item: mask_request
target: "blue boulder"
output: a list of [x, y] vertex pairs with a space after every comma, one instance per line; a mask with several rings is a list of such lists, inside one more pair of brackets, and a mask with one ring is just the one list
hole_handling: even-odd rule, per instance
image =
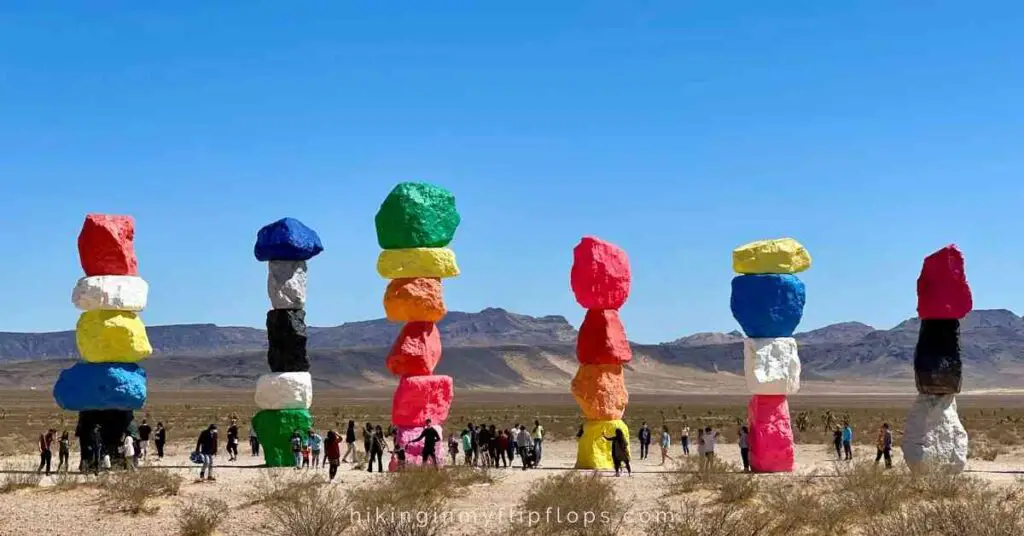
[[732, 280], [731, 311], [747, 336], [753, 338], [782, 337], [791, 337], [801, 320], [805, 303], [805, 286], [799, 278], [790, 274], [755, 274], [737, 276]]
[[258, 231], [254, 252], [257, 261], [304, 261], [310, 259], [324, 250], [318, 234], [298, 220], [293, 218], [284, 218], [265, 226]]
[[147, 378], [144, 369], [135, 364], [113, 363], [95, 363], [79, 362], [61, 372], [53, 390], [53, 394], [58, 406], [66, 410], [76, 411], [97, 410], [137, 410], [142, 408], [147, 398]]

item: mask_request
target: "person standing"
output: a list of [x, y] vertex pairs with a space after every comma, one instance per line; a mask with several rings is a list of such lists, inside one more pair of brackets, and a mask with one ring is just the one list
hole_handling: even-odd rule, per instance
[[[645, 420], [642, 424], [638, 432], [638, 439], [640, 446], [640, 454], [641, 460], [647, 459], [649, 452], [649, 448], [651, 441], [651, 433]], [[662, 464], [665, 462], [665, 456], [664, 445], [662, 445], [663, 449]], [[667, 433], [668, 432], [663, 432], [663, 438]]]
[[137, 444], [139, 458], [143, 460], [147, 459], [148, 455], [148, 446], [152, 432], [152, 428], [145, 419], [144, 419], [138, 429], [139, 437], [138, 446]]
[[469, 422], [468, 427], [470, 431], [470, 437], [472, 445], [472, 465], [477, 466], [479, 462], [479, 429]]
[[544, 437], [544, 428], [540, 425], [539, 420], [535, 420], [532, 436], [535, 453], [535, 464], [539, 467], [542, 456], [542, 449]]
[[[371, 440], [367, 472], [372, 472], [374, 459], [376, 460], [378, 468], [378, 472], [383, 472], [383, 454], [386, 448], [386, 443], [383, 430], [381, 426], [377, 426], [373, 431], [371, 435]], [[435, 467], [436, 465], [436, 457], [435, 459]], [[428, 420], [428, 426], [430, 421]]]
[[842, 432], [838, 426], [836, 426], [833, 431], [833, 444], [838, 460], [842, 460], [843, 456], [842, 449]]
[[531, 435], [527, 431], [525, 425], [522, 425], [517, 435], [518, 452], [522, 466], [522, 470], [526, 470], [530, 463], [530, 456], [528, 451], [533, 448]]
[[885, 467], [888, 469], [892, 467], [891, 452], [892, 444], [893, 440], [891, 431], [888, 423], [884, 423], [880, 429], [876, 442], [876, 446], [878, 450], [876, 457], [875, 464], [877, 465], [880, 460], [884, 457], [885, 461]]
[[750, 472], [751, 468], [750, 466], [749, 449], [749, 432], [747, 426], [742, 426], [739, 431], [738, 445], [740, 450], [741, 460], [744, 472]]
[[238, 456], [239, 430], [237, 424], [237, 419], [232, 418], [227, 433], [227, 451], [229, 455], [229, 461], [236, 461]]
[[163, 459], [164, 455], [164, 447], [166, 443], [166, 430], [162, 422], [158, 422], [157, 425], [154, 436], [154, 444], [157, 450], [158, 459]]
[[316, 431], [311, 429], [308, 433], [310, 447], [312, 454], [312, 468], [316, 470], [322, 467], [321, 462], [321, 451], [323, 440], [322, 436], [316, 433]]
[[257, 434], [254, 427], [250, 424], [249, 435], [249, 442], [253, 458], [259, 455], [260, 446]]
[[852, 428], [848, 421], [844, 421], [844, 426], [842, 432], [842, 439], [845, 458], [846, 461], [852, 461], [852, 445], [853, 435]]
[[57, 470], [58, 473], [62, 471], [67, 472], [69, 471], [69, 453], [70, 445], [69, 434], [66, 429], [62, 434], [59, 441], [59, 462]]
[[684, 456], [689, 456], [689, 441], [690, 429], [688, 426], [684, 425], [681, 431], [681, 442]]
[[660, 443], [662, 456], [660, 465], [664, 465], [666, 461], [673, 459], [669, 454], [669, 448], [671, 444], [671, 440], [668, 426], [663, 426]]
[[472, 441], [471, 434], [468, 427], [462, 431], [461, 436], [462, 449], [463, 449], [465, 465], [470, 466], [472, 465]]
[[704, 450], [705, 464], [707, 468], [711, 468], [714, 463], [715, 453], [715, 449], [719, 432], [713, 431], [711, 427], [705, 427], [702, 439]]
[[329, 468], [329, 479], [333, 481], [335, 477], [340, 464], [341, 452], [341, 439], [335, 431], [329, 430], [326, 437], [324, 447], [325, 455]]
[[198, 437], [196, 446], [196, 450], [200, 455], [202, 463], [199, 479], [201, 482], [204, 478], [211, 482], [216, 480], [213, 474], [214, 460], [218, 450], [218, 428], [216, 424], [210, 424]]
[[424, 444], [421, 463], [425, 467], [429, 458], [435, 468], [439, 467], [435, 450], [437, 442], [441, 441], [437, 431], [431, 425], [431, 419], [426, 419], [424, 429], [418, 437], [408, 442], [414, 443], [422, 440]]
[[101, 461], [105, 455], [103, 444], [101, 425], [97, 424], [93, 428], [89, 439], [91, 447], [90, 449], [92, 458], [91, 463], [94, 474], [98, 475], [101, 465]]
[[45, 473], [48, 477], [51, 473], [52, 449], [52, 443], [54, 439], [55, 429], [50, 429], [39, 436], [39, 441], [40, 463], [36, 473], [42, 473], [45, 466]]
[[342, 462], [347, 462], [350, 454], [352, 457], [352, 464], [357, 461], [357, 456], [355, 448], [356, 439], [355, 424], [353, 420], [350, 420], [347, 427], [345, 439], [346, 445], [346, 450], [342, 458]]
[[629, 458], [628, 445], [621, 428], [616, 428], [616, 433], [612, 438], [606, 437], [603, 438], [611, 442], [612, 450], [612, 455], [616, 477], [620, 476], [620, 470], [623, 464], [631, 477], [631, 470], [629, 462]]
[[459, 440], [458, 436], [454, 433], [450, 432], [448, 438], [448, 444], [449, 454], [451, 458], [450, 464], [454, 466], [457, 464], [458, 457], [459, 451]]
[[506, 428], [504, 431], [504, 434], [507, 440], [507, 444], [506, 455], [508, 464], [510, 465], [514, 462], [515, 452], [517, 451], [516, 444], [515, 435], [511, 430]]
[[372, 448], [372, 444], [374, 431], [373, 427], [371, 423], [367, 422], [362, 432], [362, 437], [365, 455], [369, 458]]
[[129, 433], [125, 432], [122, 439], [121, 451], [124, 457], [125, 470], [134, 471], [137, 467], [137, 461], [135, 445], [133, 436]]
[[290, 438], [290, 442], [294, 459], [296, 470], [300, 470], [302, 463], [302, 456], [304, 445], [303, 440], [298, 430], [295, 430]]

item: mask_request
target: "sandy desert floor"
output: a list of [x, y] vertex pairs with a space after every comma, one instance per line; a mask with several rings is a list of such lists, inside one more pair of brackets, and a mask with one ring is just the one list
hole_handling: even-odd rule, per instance
[[[105, 511], [99, 501], [99, 492], [90, 488], [52, 492], [54, 477], [43, 478], [42, 488], [23, 490], [0, 496], [0, 535], [9, 536], [46, 534], [76, 536], [86, 534], [131, 535], [170, 535], [176, 532], [176, 514], [184, 503], [199, 498], [218, 498], [227, 502], [232, 510], [219, 532], [226, 536], [253, 536], [264, 523], [264, 514], [259, 507], [245, 506], [249, 501], [246, 494], [268, 470], [259, 468], [259, 459], [243, 454], [237, 462], [227, 462], [223, 455], [217, 458], [216, 482], [197, 483], [198, 468], [187, 461], [186, 446], [170, 449], [171, 455], [160, 461], [148, 461], [143, 466], [168, 468], [185, 476], [186, 480], [178, 497], [156, 500], [160, 510], [153, 514], [133, 516]], [[563, 441], [545, 444], [542, 468], [524, 471], [517, 467], [498, 471], [500, 477], [497, 483], [474, 485], [464, 497], [452, 500], [448, 506], [462, 522], [445, 531], [451, 534], [493, 534], [509, 524], [509, 516], [529, 515], [517, 507], [529, 489], [547, 476], [571, 469], [575, 458], [575, 442]], [[681, 498], [665, 498], [665, 476], [672, 466], [660, 466], [660, 448], [648, 460], [639, 460], [639, 448], [634, 444], [633, 476], [616, 478], [611, 473], [603, 476], [613, 481], [620, 499], [630, 504], [630, 511], [620, 533], [638, 535], [643, 519], [664, 501], [671, 504]], [[797, 445], [798, 471], [794, 474], [756, 475], [768, 485], [819, 473], [823, 479], [834, 469], [834, 452], [827, 445]], [[1011, 484], [1024, 472], [1024, 452], [1019, 449], [992, 462], [970, 460], [968, 472], [998, 485]], [[333, 486], [352, 487], [390, 477], [387, 473], [370, 473], [343, 464]], [[719, 454], [725, 460], [737, 462], [740, 456], [736, 445], [722, 445]], [[30, 467], [35, 461], [31, 456], [0, 459], [7, 466]], [[854, 458], [873, 459], [873, 448], [857, 447]], [[275, 469], [275, 473], [295, 474], [295, 469]], [[670, 454], [681, 457], [681, 448], [675, 444]], [[895, 464], [901, 464], [900, 455], [895, 452]]]

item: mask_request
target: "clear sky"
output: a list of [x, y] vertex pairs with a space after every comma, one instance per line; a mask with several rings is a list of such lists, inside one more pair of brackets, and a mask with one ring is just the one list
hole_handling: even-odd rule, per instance
[[445, 284], [450, 309], [473, 311], [492, 305], [527, 314], [562, 314], [577, 324], [583, 316], [567, 284], [572, 248], [583, 234], [618, 242], [631, 255], [634, 289], [623, 313], [630, 339], [654, 343], [698, 331], [736, 330], [728, 307], [731, 248], [754, 239], [793, 235], [811, 250], [815, 266], [803, 275], [809, 294], [802, 330], [853, 319], [886, 328], [915, 313], [914, 283], [924, 255], [952, 241], [964, 250], [977, 307], [1024, 310], [1022, 233], [1024, 190], [1024, 4], [1017, 2], [694, 2], [538, 1], [500, 2], [23, 2], [0, 6], [0, 331], [72, 330], [77, 316], [69, 295], [81, 272], [75, 241], [85, 212], [134, 214], [141, 273], [152, 285], [146, 323], [207, 323], [260, 326], [269, 304], [265, 291], [266, 267], [251, 255], [257, 228], [283, 216], [295, 216], [319, 231], [327, 250], [310, 263], [308, 322], [323, 326], [382, 316], [384, 281], [376, 275], [375, 211], [395, 182], [428, 180], [454, 191], [464, 220], [453, 242], [464, 275]]

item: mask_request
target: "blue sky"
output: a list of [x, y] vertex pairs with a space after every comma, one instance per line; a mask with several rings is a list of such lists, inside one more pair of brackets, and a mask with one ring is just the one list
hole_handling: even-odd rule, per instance
[[964, 250], [977, 307], [1022, 310], [1021, 206], [1024, 201], [1024, 5], [1013, 2], [566, 2], [145, 2], [39, 2], [30, 7], [0, 7], [0, 234], [3, 253], [0, 331], [72, 330], [77, 316], [69, 294], [80, 272], [75, 240], [86, 212], [130, 213], [136, 217], [140, 270], [151, 286], [147, 324], [210, 322], [225, 325], [262, 325], [266, 308], [265, 267], [251, 256], [256, 229], [278, 217], [295, 216], [319, 231], [327, 250], [311, 262], [308, 319], [315, 326], [379, 317], [385, 282], [375, 274], [374, 212], [394, 183], [406, 180], [428, 180], [453, 190], [464, 219], [454, 243], [464, 275], [445, 284], [450, 309], [474, 311], [492, 305], [527, 314], [562, 314], [577, 324], [583, 315], [567, 284], [573, 245], [588, 233], [620, 244], [631, 256], [635, 285], [623, 313], [631, 339], [651, 343], [698, 331], [736, 329], [728, 309], [731, 248], [759, 237], [794, 236], [814, 255], [803, 329], [854, 319], [886, 328], [915, 313], [914, 282], [924, 255], [952, 241]]

